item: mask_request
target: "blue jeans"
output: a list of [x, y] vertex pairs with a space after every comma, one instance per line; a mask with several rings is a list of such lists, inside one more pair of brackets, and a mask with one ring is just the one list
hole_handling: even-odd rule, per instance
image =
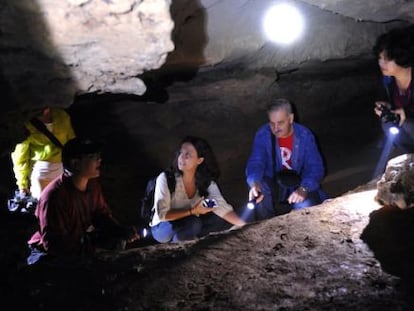
[[192, 240], [206, 235], [211, 232], [221, 231], [230, 227], [231, 225], [213, 213], [209, 213], [200, 217], [194, 216], [189, 216], [178, 220], [162, 222], [155, 226], [151, 227], [151, 232], [154, 239], [160, 243], [166, 243], [171, 242], [175, 243], [183, 241]]

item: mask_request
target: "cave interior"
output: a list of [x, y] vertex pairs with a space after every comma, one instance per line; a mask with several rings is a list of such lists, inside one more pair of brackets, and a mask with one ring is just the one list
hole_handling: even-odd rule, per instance
[[[44, 272], [24, 270], [27, 238], [34, 226], [34, 219], [21, 215], [9, 215], [5, 204], [16, 188], [10, 154], [22, 135], [22, 126], [38, 108], [47, 104], [66, 108], [70, 115], [76, 134], [104, 142], [102, 182], [109, 203], [115, 215], [124, 223], [141, 225], [137, 208], [147, 180], [169, 166], [180, 138], [190, 134], [206, 138], [214, 149], [221, 169], [220, 186], [225, 197], [236, 209], [246, 204], [248, 191], [244, 170], [255, 132], [259, 126], [267, 122], [266, 107], [274, 98], [283, 97], [293, 101], [296, 120], [314, 131], [327, 170], [322, 185], [332, 200], [350, 200], [349, 204], [360, 204], [346, 197], [361, 187], [375, 188], [375, 181], [383, 171], [383, 134], [373, 108], [381, 77], [372, 48], [377, 37], [390, 29], [411, 25], [414, 20], [414, 4], [410, 1], [387, 0], [353, 1], [340, 0], [334, 1], [315, 0], [283, 1], [298, 9], [304, 20], [302, 34], [290, 44], [273, 42], [263, 32], [263, 16], [271, 6], [283, 2], [266, 0], [153, 0], [131, 1], [65, 0], [58, 4], [51, 1], [7, 0], [0, 6], [2, 39], [0, 83], [3, 97], [0, 122], [1, 170], [0, 197], [2, 204], [2, 241], [7, 250], [2, 259], [4, 297], [37, 310], [65, 309], [64, 302], [71, 296], [76, 303], [68, 303], [67, 308], [85, 310], [169, 310], [354, 310], [358, 305], [363, 310], [409, 310], [411, 301], [395, 278], [413, 274], [407, 263], [412, 251], [407, 238], [414, 235], [408, 224], [413, 216], [383, 211], [381, 221], [386, 222], [386, 213], [394, 214], [393, 225], [401, 221], [406, 232], [397, 229], [398, 252], [388, 240], [379, 257], [375, 243], [363, 249], [369, 266], [378, 268], [371, 274], [371, 289], [362, 281], [347, 293], [341, 292], [340, 277], [345, 284], [350, 279], [339, 272], [336, 280], [332, 281], [332, 271], [319, 281], [321, 288], [332, 288], [327, 297], [306, 291], [312, 279], [305, 284], [297, 281], [298, 296], [278, 283], [285, 295], [272, 293], [270, 278], [285, 273], [294, 279], [307, 274], [302, 271], [294, 276], [289, 261], [295, 259], [304, 270], [315, 266], [299, 256], [312, 249], [310, 245], [290, 245], [293, 252], [268, 270], [262, 281], [270, 284], [267, 288], [247, 286], [251, 292], [241, 299], [234, 284], [258, 280], [226, 277], [225, 281], [232, 290], [207, 290], [207, 285], [216, 286], [219, 279], [209, 267], [204, 267], [204, 274], [194, 274], [198, 281], [185, 281], [192, 270], [191, 266], [218, 249], [243, 257], [243, 250], [235, 245], [239, 243], [262, 250], [234, 262], [260, 261], [260, 256], [272, 256], [265, 249], [275, 250], [271, 243], [251, 236], [264, 234], [269, 230], [283, 230], [284, 226], [299, 227], [306, 222], [302, 215], [285, 215], [261, 224], [254, 224], [243, 231], [179, 246], [165, 246], [143, 243], [129, 249], [127, 253], [105, 254], [105, 263], [93, 270], [51, 268], [46, 281]], [[403, 268], [389, 267], [384, 252], [395, 250], [390, 258], [404, 257]], [[390, 226], [376, 227], [365, 234], [377, 241], [386, 234], [380, 230], [397, 230]], [[366, 227], [371, 216], [367, 213], [355, 220], [361, 233]], [[153, 275], [164, 277], [165, 283], [149, 281], [150, 269], [160, 269]], [[329, 248], [321, 250], [320, 255], [334, 258], [338, 253]], [[222, 274], [238, 274], [234, 269], [218, 265]], [[144, 282], [150, 284], [138, 294], [130, 293]], [[93, 279], [81, 291], [75, 284], [85, 283], [86, 275]], [[315, 211], [313, 217], [321, 221], [328, 216]], [[191, 291], [201, 288], [205, 291], [191, 299]], [[393, 149], [386, 159], [402, 154], [400, 150]], [[184, 288], [180, 297], [172, 289], [175, 285]], [[294, 26], [279, 24], [284, 33]], [[257, 276], [263, 267], [251, 265]], [[309, 235], [324, 234], [311, 227]], [[67, 283], [57, 281], [57, 276], [72, 280]], [[344, 219], [336, 217], [336, 226], [343, 225]], [[357, 246], [361, 239], [347, 236]], [[149, 298], [159, 292], [167, 298]], [[20, 294], [19, 287], [25, 283], [27, 288]], [[131, 270], [138, 271], [135, 280], [131, 275]], [[366, 289], [366, 295], [355, 292]], [[107, 293], [103, 294], [104, 282]]]

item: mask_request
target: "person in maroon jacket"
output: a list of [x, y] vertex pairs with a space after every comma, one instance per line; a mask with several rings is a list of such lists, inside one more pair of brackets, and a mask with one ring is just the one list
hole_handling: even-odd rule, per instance
[[27, 261], [29, 265], [37, 262], [41, 259], [59, 256], [76, 256], [93, 253], [95, 247], [114, 246], [115, 241], [134, 241], [140, 237], [134, 228], [122, 226], [112, 215], [103, 195], [101, 187], [97, 179], [100, 175], [101, 160], [100, 145], [92, 141], [75, 138], [65, 144], [62, 153], [62, 158], [64, 173], [49, 184], [41, 194], [35, 213], [38, 221], [39, 229], [28, 242], [30, 251]]

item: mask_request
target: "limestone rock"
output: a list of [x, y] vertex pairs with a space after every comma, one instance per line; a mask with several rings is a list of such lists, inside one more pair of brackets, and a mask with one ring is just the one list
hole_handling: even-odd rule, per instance
[[166, 0], [80, 1], [71, 0], [63, 1], [42, 0], [36, 1], [6, 1], [0, 9], [2, 38], [2, 51], [0, 61], [2, 72], [10, 87], [11, 98], [27, 108], [48, 104], [66, 107], [70, 105], [75, 94], [90, 92], [110, 92], [135, 94], [142, 95], [146, 89], [143, 82], [136, 77], [145, 71], [158, 68], [165, 62], [167, 55], [174, 47], [170, 36], [173, 26], [169, 11], [170, 1]]
[[403, 154], [388, 161], [385, 172], [380, 180], [378, 181], [377, 186], [378, 192], [375, 199], [382, 204], [388, 206], [395, 206], [401, 209], [409, 208], [414, 206], [414, 154]]

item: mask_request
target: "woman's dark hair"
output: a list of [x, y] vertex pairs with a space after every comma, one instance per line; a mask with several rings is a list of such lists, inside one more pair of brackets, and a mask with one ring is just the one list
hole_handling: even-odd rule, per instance
[[197, 167], [196, 176], [196, 186], [199, 192], [200, 196], [208, 196], [208, 192], [207, 189], [212, 181], [217, 181], [220, 174], [216, 158], [211, 147], [208, 142], [204, 139], [199, 137], [193, 136], [187, 136], [182, 139], [180, 143], [173, 162], [171, 170], [175, 173], [183, 174], [178, 167], [178, 159], [182, 145], [186, 143], [192, 144], [195, 148], [197, 152], [198, 157], [203, 157], [204, 161]]
[[395, 28], [383, 34], [378, 37], [374, 46], [373, 51], [377, 58], [381, 54], [379, 53], [384, 52], [386, 57], [391, 60], [394, 60], [396, 64], [402, 67], [406, 68], [414, 65], [414, 26], [411, 26], [403, 28]]

